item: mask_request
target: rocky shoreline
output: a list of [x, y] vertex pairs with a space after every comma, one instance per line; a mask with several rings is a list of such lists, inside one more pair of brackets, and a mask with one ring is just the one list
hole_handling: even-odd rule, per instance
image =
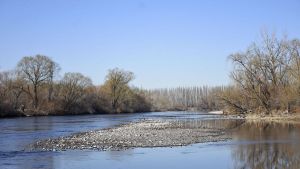
[[113, 150], [120, 150], [139, 147], [164, 147], [183, 146], [196, 143], [223, 141], [230, 139], [230, 136], [225, 133], [227, 129], [221, 126], [215, 126], [202, 120], [161, 121], [159, 120], [145, 120], [147, 121], [134, 122], [116, 127], [114, 128], [97, 130], [93, 131], [78, 133], [69, 136], [43, 140], [37, 142], [30, 145], [29, 148], [32, 151], [54, 151], [77, 150], [96, 150], [100, 151]]

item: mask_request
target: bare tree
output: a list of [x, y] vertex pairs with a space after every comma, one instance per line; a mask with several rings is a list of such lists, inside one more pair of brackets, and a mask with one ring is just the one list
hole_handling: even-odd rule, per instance
[[289, 41], [284, 38], [279, 40], [275, 35], [262, 34], [262, 43], [255, 43], [248, 48], [245, 52], [241, 52], [230, 55], [230, 58], [234, 66], [231, 76], [239, 88], [241, 88], [242, 93], [247, 99], [247, 101], [251, 103], [247, 109], [252, 109], [262, 108], [262, 111], [268, 113], [272, 110], [276, 109], [280, 109], [282, 103], [287, 107], [285, 100], [280, 98], [287, 94], [285, 89], [290, 85], [290, 80], [289, 76], [290, 64], [292, 59], [288, 49]]
[[27, 92], [31, 97], [33, 102], [33, 106], [36, 110], [38, 108], [39, 104], [38, 91], [40, 86], [44, 84], [48, 83], [52, 81], [55, 73], [58, 69], [58, 64], [51, 60], [49, 57], [41, 55], [37, 55], [35, 56], [29, 56], [22, 58], [22, 60], [18, 63], [17, 68], [18, 71], [21, 77], [25, 79], [31, 86], [27, 86]]
[[91, 79], [79, 73], [65, 73], [65, 74], [63, 78], [60, 82], [61, 87], [60, 94], [64, 111], [69, 112], [73, 109], [71, 108], [77, 105], [80, 104], [85, 96], [85, 89], [90, 86], [92, 86], [92, 82]]
[[132, 72], [123, 70], [118, 68], [113, 68], [115, 69], [109, 70], [107, 77], [106, 75], [106, 80], [104, 85], [107, 89], [108, 93], [110, 97], [111, 105], [114, 112], [119, 112], [118, 108], [120, 108], [120, 106], [128, 94], [129, 90], [129, 85], [128, 87], [129, 82], [133, 80], [134, 79], [134, 75]]
[[[290, 67], [290, 71], [292, 83], [297, 83], [297, 85], [300, 85], [300, 40], [296, 39], [295, 39], [291, 41], [288, 47], [289, 53], [292, 61]], [[296, 86], [299, 87], [300, 87], [300, 86]]]
[[168, 88], [149, 90], [147, 92], [147, 97], [150, 97], [150, 101], [151, 100], [153, 105], [156, 110], [183, 110], [194, 109], [207, 111], [210, 110], [218, 110], [220, 107], [218, 97], [218, 93], [220, 93], [223, 89], [222, 85], [218, 87], [198, 86], [193, 86], [195, 87], [186, 87]]
[[4, 72], [0, 72], [0, 107], [6, 107], [6, 110], [1, 110], [4, 111], [11, 111], [11, 113], [17, 112], [21, 110], [22, 111], [26, 101], [26, 98], [24, 98], [24, 92], [23, 88], [25, 84], [24, 80], [20, 78], [16, 75], [15, 71], [8, 71]]
[[60, 81], [55, 81], [55, 75], [60, 69], [58, 65], [47, 56], [37, 55], [22, 58], [18, 64], [16, 70], [9, 72], [0, 72], [0, 116], [33, 115], [45, 115], [61, 113], [73, 113], [77, 114], [82, 113], [114, 113], [133, 112], [150, 111], [151, 105], [147, 99], [144, 91], [133, 87], [129, 87], [129, 82], [134, 79], [133, 73], [116, 68], [109, 71], [104, 85], [98, 86], [100, 87], [93, 86], [91, 79], [79, 73], [66, 73]]

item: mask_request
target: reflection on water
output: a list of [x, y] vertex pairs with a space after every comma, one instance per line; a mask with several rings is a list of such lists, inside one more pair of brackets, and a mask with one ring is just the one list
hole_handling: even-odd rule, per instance
[[[289, 168], [299, 168], [300, 164], [300, 124], [258, 123], [249, 123], [242, 120], [227, 119], [223, 119], [219, 116], [200, 113], [172, 112], [162, 112], [160, 113], [132, 114], [120, 115], [100, 115], [82, 116], [48, 117], [17, 118], [13, 119], [0, 119], [0, 169], [23, 169], [40, 168], [44, 169], [59, 168], [70, 168], [74, 169], [87, 168], [104, 168], [108, 169], [117, 168], [122, 168], [126, 169], [131, 168], [170, 168], [174, 169], [179, 168], [231, 169], [234, 168], [238, 169]], [[52, 137], [56, 137], [77, 132], [109, 127], [143, 119], [152, 119], [171, 120], [186, 128], [216, 128], [222, 130], [226, 128], [234, 139], [226, 142], [197, 144], [189, 146], [168, 148], [138, 148], [121, 151], [109, 151], [105, 152], [91, 151], [42, 152], [27, 152], [23, 151], [25, 146], [37, 140]]]
[[228, 129], [226, 130], [234, 129], [240, 126], [245, 122], [244, 120], [230, 119], [225, 120], [216, 118], [214, 119], [185, 119], [169, 120], [171, 121], [177, 126], [184, 128], [195, 128], [214, 129], [221, 129], [219, 130]]
[[299, 144], [300, 134], [299, 130], [300, 126], [299, 124], [289, 124], [267, 123], [246, 123], [241, 126], [233, 133], [235, 140], [241, 141], [245, 144], [238, 144], [232, 148], [232, 154], [234, 162], [235, 168], [250, 169], [262, 169], [269, 168], [267, 169], [280, 168], [293, 168], [298, 169], [300, 166], [300, 148]]

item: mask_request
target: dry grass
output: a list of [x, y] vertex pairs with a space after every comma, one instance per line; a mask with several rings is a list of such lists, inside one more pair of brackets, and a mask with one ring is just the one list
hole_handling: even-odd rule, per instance
[[275, 113], [277, 114], [268, 114], [270, 115], [262, 114], [249, 114], [245, 116], [246, 121], [257, 122], [263, 121], [264, 122], [270, 122], [287, 123], [296, 123], [300, 124], [300, 113], [291, 113], [293, 114], [285, 113], [279, 113], [281, 114]]

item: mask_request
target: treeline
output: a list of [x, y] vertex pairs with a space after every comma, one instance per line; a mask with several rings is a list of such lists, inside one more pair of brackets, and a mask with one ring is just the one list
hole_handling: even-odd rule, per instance
[[267, 114], [277, 112], [300, 112], [300, 40], [296, 39], [278, 38], [275, 35], [263, 34], [261, 42], [250, 45], [245, 51], [232, 54], [229, 58], [233, 65], [231, 76], [233, 83], [227, 86], [211, 87], [182, 87], [167, 89], [143, 90], [128, 85], [134, 78], [134, 73], [116, 68], [108, 71], [104, 84], [99, 86], [93, 85], [91, 79], [79, 73], [65, 73], [61, 79], [57, 79], [60, 69], [59, 65], [48, 57], [40, 55], [25, 57], [19, 61], [15, 70], [0, 72], [0, 116], [17, 115], [81, 114], [86, 113], [118, 113], [175, 110], [198, 110], [202, 111], [221, 110], [228, 113], [263, 113]]
[[288, 112], [300, 112], [300, 39], [277, 38], [274, 34], [263, 33], [260, 42], [251, 44], [245, 51], [232, 54], [228, 57], [234, 66], [231, 75], [232, 82], [229, 86], [209, 87], [182, 87], [170, 89], [161, 89], [146, 91], [154, 108], [158, 110], [191, 110], [202, 110], [206, 111], [215, 110], [222, 110], [227, 113], [261, 113], [266, 114]]
[[130, 81], [134, 80], [134, 73], [116, 68], [108, 71], [104, 84], [100, 86], [93, 85], [91, 79], [79, 73], [65, 73], [61, 79], [57, 79], [60, 69], [59, 65], [46, 56], [37, 55], [22, 58], [17, 65], [15, 70], [0, 72], [0, 116], [32, 115], [56, 115], [75, 114], [98, 113], [124, 113], [150, 111], [151, 107], [150, 102], [146, 101], [144, 91], [129, 86]]
[[201, 87], [195, 86], [193, 87], [182, 87], [174, 88], [166, 89], [168, 88], [163, 89], [147, 90], [147, 95], [150, 99], [154, 110], [185, 110], [202, 111], [206, 111], [219, 110], [223, 107], [221, 102], [218, 98], [219, 94], [224, 91], [225, 87], [219, 86], [221, 87], [213, 87], [203, 86]]

